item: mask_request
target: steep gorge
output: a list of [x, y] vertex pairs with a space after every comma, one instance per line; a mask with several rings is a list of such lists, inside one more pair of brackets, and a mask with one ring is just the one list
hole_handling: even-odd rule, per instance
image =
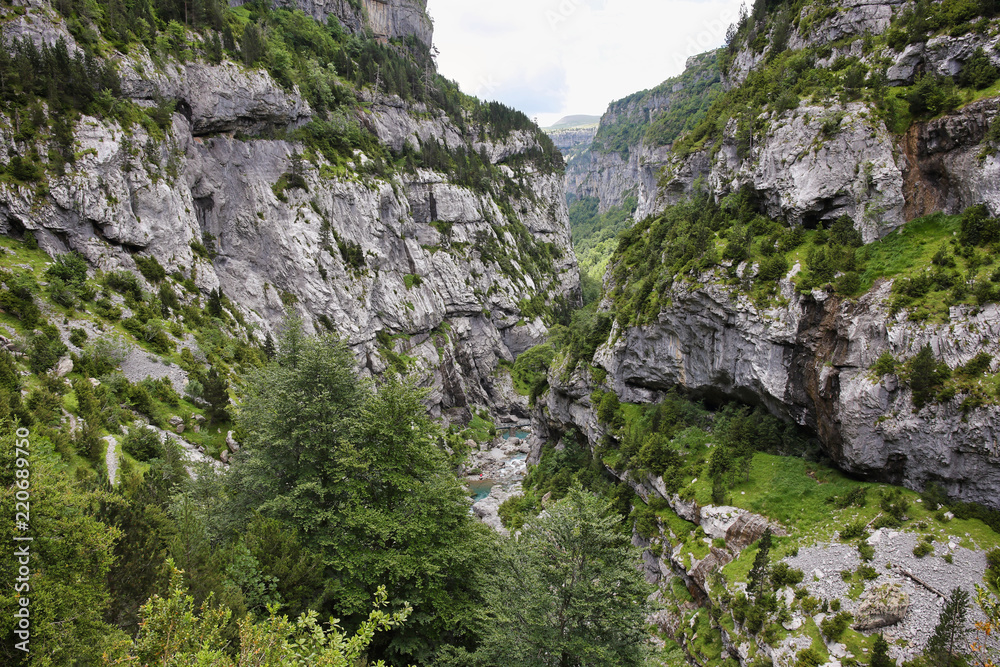
[[[535, 414], [539, 432], [559, 433], [571, 427], [593, 435], [594, 408], [589, 397], [594, 389], [614, 391], [623, 402], [654, 403], [674, 386], [696, 396], [722, 396], [765, 407], [773, 414], [816, 431], [828, 456], [844, 471], [917, 489], [940, 483], [953, 497], [996, 507], [1000, 476], [996, 399], [961, 390], [921, 409], [913, 398], [902, 364], [928, 344], [936, 359], [953, 369], [990, 354], [989, 378], [999, 356], [996, 302], [957, 301], [930, 319], [917, 308], [899, 308], [892, 272], [861, 274], [864, 290], [843, 295], [834, 285], [844, 270], [806, 290], [800, 280], [812, 275], [805, 249], [794, 255], [775, 278], [759, 278], [771, 240], [749, 241], [765, 255], [729, 260], [715, 256], [736, 242], [721, 231], [709, 259], [659, 267], [660, 276], [643, 277], [649, 267], [611, 270], [627, 256], [622, 240], [610, 262], [599, 309], [617, 322], [592, 359], [603, 383], [573, 375], [578, 386], [554, 369], [549, 375], [550, 391]], [[831, 12], [808, 4], [743, 21], [732, 47], [715, 54], [723, 61], [724, 103], [713, 105], [698, 127], [682, 134], [654, 160], [644, 139], [647, 121], [638, 116], [623, 127], [620, 116], [627, 100], [611, 106], [596, 137], [617, 137], [622, 151], [604, 159], [643, 155], [644, 174], [620, 167], [593, 171], [589, 192], [600, 198], [602, 210], [618, 204], [624, 191], [640, 192], [635, 239], [699, 189], [731, 215], [738, 197], [750, 196], [758, 214], [808, 231], [846, 218], [865, 244], [890, 237], [891, 247], [905, 247], [908, 221], [934, 213], [959, 214], [970, 206], [985, 205], [988, 215], [1000, 215], [996, 149], [988, 133], [998, 114], [996, 96], [979, 97], [930, 119], [916, 117], [905, 130], [894, 129], [892, 117], [909, 116], [903, 96], [885, 92], [918, 83], [921, 76], [956, 76], [980, 45], [994, 68], [1000, 61], [992, 29], [970, 31], [962, 37], [915, 35], [904, 49], [894, 41], [910, 15], [900, 9], [848, 2]], [[852, 68], [867, 73], [882, 97], [867, 97], [842, 87]], [[900, 361], [895, 373], [878, 376], [871, 369], [883, 354]], [[799, 94], [810, 68], [825, 83]], [[751, 286], [770, 285], [765, 299]], [[919, 232], [912, 244], [930, 244]], [[859, 258], [882, 251], [861, 249]]]

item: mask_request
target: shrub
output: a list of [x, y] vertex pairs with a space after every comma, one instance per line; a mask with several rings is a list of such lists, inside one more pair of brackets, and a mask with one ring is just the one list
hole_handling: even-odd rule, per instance
[[87, 263], [84, 257], [79, 253], [74, 251], [58, 256], [54, 261], [52, 265], [46, 269], [45, 275], [51, 280], [53, 278], [59, 278], [70, 284], [81, 284], [87, 279]]
[[620, 413], [620, 403], [616, 394], [612, 391], [610, 392], [604, 392], [600, 400], [597, 412], [598, 420], [602, 423], [612, 427], [616, 427], [620, 426], [622, 421]]
[[863, 580], [873, 580], [877, 578], [878, 574], [877, 570], [873, 567], [868, 565], [860, 565], [857, 570], [858, 576]]
[[136, 256], [134, 259], [141, 274], [148, 280], [153, 283], [160, 283], [166, 276], [166, 271], [159, 263], [155, 257], [151, 257]]
[[862, 519], [849, 524], [842, 529], [839, 534], [841, 541], [847, 541], [867, 536], [867, 523]]
[[934, 116], [955, 108], [959, 104], [959, 99], [955, 89], [955, 84], [951, 77], [928, 74], [923, 74], [918, 77], [915, 84], [907, 97], [912, 115], [917, 116], [928, 114]]
[[864, 541], [858, 542], [858, 551], [861, 559], [866, 562], [870, 562], [874, 559], [875, 551], [873, 546]]
[[81, 358], [86, 369], [92, 377], [98, 377], [107, 374], [119, 366], [129, 354], [129, 346], [120, 339], [107, 337], [100, 337], [84, 348]]
[[837, 642], [846, 630], [850, 622], [853, 618], [851, 614], [846, 612], [840, 612], [833, 616], [828, 617], [821, 622], [820, 627], [821, 631], [828, 641]]
[[913, 550], [913, 554], [918, 558], [922, 558], [927, 555], [934, 551], [933, 545], [925, 541], [922, 541], [916, 545]]
[[142, 301], [143, 297], [142, 287], [137, 277], [129, 271], [125, 270], [114, 270], [105, 274], [103, 281], [107, 287], [125, 296], [130, 296], [137, 301]]
[[994, 573], [995, 576], [1000, 577], [1000, 547], [996, 547], [987, 553], [987, 568]]
[[771, 282], [779, 280], [785, 276], [789, 269], [787, 258], [781, 254], [775, 254], [763, 259], [758, 270], [758, 280], [762, 281]]
[[967, 247], [984, 245], [1000, 241], [1000, 220], [989, 217], [989, 210], [984, 203], [967, 208], [963, 211], [960, 222], [959, 243]]
[[82, 348], [87, 339], [87, 335], [86, 331], [80, 328], [73, 328], [69, 335], [69, 340], [75, 347]]
[[959, 367], [955, 371], [955, 376], [959, 378], [968, 379], [972, 379], [977, 378], [989, 371], [993, 359], [992, 355], [985, 352], [980, 352], [975, 357], [965, 364]]
[[796, 660], [795, 667], [818, 667], [826, 662], [815, 648], [810, 647], [799, 651], [796, 655]]
[[959, 82], [964, 86], [976, 88], [981, 90], [989, 87], [996, 81], [1000, 73], [980, 46], [964, 64], [959, 76]]
[[158, 456], [161, 443], [159, 435], [154, 431], [138, 423], [129, 428], [129, 433], [122, 439], [122, 450], [138, 461], [148, 461]]
[[66, 353], [67, 347], [60, 340], [58, 331], [54, 331], [50, 325], [43, 325], [41, 333], [32, 336], [28, 353], [30, 370], [34, 373], [39, 374], [46, 372], [54, 366], [62, 355]]
[[800, 606], [805, 613], [811, 616], [820, 608], [820, 601], [814, 597], [807, 595], [801, 599]]
[[791, 568], [786, 562], [779, 562], [774, 564], [771, 577], [775, 590], [784, 586], [794, 586], [802, 582], [804, 578], [804, 574], [802, 570]]

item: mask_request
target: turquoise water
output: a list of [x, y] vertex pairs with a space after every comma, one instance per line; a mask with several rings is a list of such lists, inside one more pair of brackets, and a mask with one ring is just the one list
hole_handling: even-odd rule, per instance
[[[515, 437], [519, 438], [519, 439], [523, 440], [529, 436], [529, 432], [519, 430], [515, 432]], [[502, 437], [505, 440], [509, 440], [510, 436], [509, 430], [504, 430]]]
[[[487, 478], [477, 479], [466, 482], [472, 497], [473, 504], [485, 498], [489, 495], [491, 490], [496, 484], [494, 480]], [[527, 457], [527, 453], [516, 453], [507, 460], [525, 460]], [[516, 437], [524, 437], [519, 432]]]
[[487, 497], [495, 483], [493, 480], [485, 479], [468, 482], [468, 486], [473, 496], [473, 503], [477, 502]]

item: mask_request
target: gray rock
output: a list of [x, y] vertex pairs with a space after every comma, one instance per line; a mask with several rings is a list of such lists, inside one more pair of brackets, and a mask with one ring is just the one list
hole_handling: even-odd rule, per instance
[[67, 356], [59, 359], [58, 363], [52, 372], [55, 377], [64, 377], [73, 370], [74, 365], [72, 359]]
[[855, 617], [855, 622], [852, 627], [859, 631], [869, 631], [897, 624], [905, 618], [910, 606], [909, 595], [902, 591], [897, 584], [889, 584], [870, 589], [866, 594]]

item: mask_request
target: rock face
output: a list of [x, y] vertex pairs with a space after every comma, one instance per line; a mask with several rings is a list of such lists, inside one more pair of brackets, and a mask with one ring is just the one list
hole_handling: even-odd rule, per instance
[[675, 384], [697, 393], [718, 392], [753, 403], [763, 403], [771, 412], [815, 429], [834, 461], [845, 470], [920, 489], [930, 482], [941, 483], [953, 496], [997, 507], [996, 489], [1000, 487], [1000, 415], [990, 407], [975, 408], [964, 414], [960, 408], [963, 396], [914, 412], [909, 388], [894, 378], [872, 378], [869, 368], [885, 350], [899, 358], [909, 358], [927, 343], [952, 368], [967, 362], [982, 350], [999, 357], [1000, 309], [992, 303], [976, 313], [955, 307], [949, 324], [932, 325], [909, 322], [904, 313], [891, 317], [884, 303], [891, 285], [883, 283], [856, 302], [841, 301], [821, 293], [804, 297], [796, 294], [787, 280], [781, 286], [789, 305], [761, 311], [730, 289], [712, 284], [689, 293], [684, 287], [672, 291], [673, 306], [661, 314], [656, 324], [628, 329], [615, 342], [598, 351], [594, 361], [607, 369], [621, 400], [645, 402]]
[[[321, 23], [326, 23], [329, 16], [334, 16], [346, 27], [353, 32], [360, 32], [367, 28], [379, 39], [383, 41], [413, 36], [428, 48], [432, 43], [433, 25], [426, 13], [426, 0], [364, 0], [354, 3], [347, 0], [275, 0], [274, 4], [281, 7], [298, 8]], [[244, 4], [240, 2], [232, 4]]]
[[768, 216], [811, 228], [823, 221], [830, 222], [845, 214], [851, 217], [867, 243], [876, 240], [904, 222], [903, 168], [894, 155], [892, 138], [881, 122], [873, 121], [866, 105], [855, 103], [831, 110], [818, 106], [803, 105], [792, 111], [765, 117], [769, 129], [763, 142], [752, 148], [749, 159], [740, 159], [736, 139], [736, 123], [732, 120], [712, 168], [710, 178], [715, 192], [735, 192], [748, 185], [758, 192]]
[[1000, 159], [985, 141], [987, 132], [1000, 113], [996, 99], [987, 99], [970, 104], [955, 112], [925, 123], [914, 125], [903, 138], [902, 145], [906, 161], [905, 165], [903, 187], [905, 198], [904, 218], [909, 219], [940, 210], [950, 213], [956, 213], [971, 205], [984, 203], [994, 216], [1000, 214], [1000, 190], [997, 185], [1000, 174]]
[[[98, 269], [135, 269], [134, 252], [155, 256], [167, 270], [192, 278], [203, 294], [218, 288], [240, 307], [259, 341], [289, 313], [302, 317], [309, 328], [338, 331], [354, 349], [362, 367], [375, 374], [402, 363], [429, 387], [432, 414], [462, 419], [473, 405], [490, 409], [497, 416], [526, 415], [526, 400], [514, 392], [508, 375], [497, 372], [498, 363], [541, 341], [547, 330], [540, 317], [523, 314], [524, 303], [573, 306], [579, 298], [579, 277], [572, 251], [561, 174], [540, 171], [531, 163], [515, 168], [498, 164], [539, 148], [536, 134], [518, 130], [498, 139], [474, 122], [461, 129], [442, 111], [361, 90], [366, 105], [336, 122], [366, 126], [390, 149], [431, 140], [484, 155], [514, 188], [509, 195], [499, 183], [475, 190], [452, 183], [445, 174], [423, 169], [378, 177], [366, 168], [370, 158], [359, 151], [344, 173], [318, 155], [302, 160], [303, 145], [280, 139], [238, 138], [252, 133], [282, 133], [312, 119], [311, 109], [295, 90], [284, 90], [265, 72], [226, 62], [216, 66], [198, 62], [154, 64], [139, 47], [119, 58], [123, 94], [142, 106], [159, 97], [178, 103], [163, 139], [151, 136], [138, 124], [127, 130], [108, 120], [84, 117], [74, 127], [78, 159], [65, 176], [49, 178], [48, 195], [10, 183], [0, 184], [0, 232], [15, 235], [32, 229], [42, 247], [53, 254], [77, 249]], [[431, 37], [422, 2], [415, 0], [367, 1], [367, 16], [389, 36]], [[0, 127], [2, 141], [27, 153], [30, 147], [7, 125]], [[305, 6], [312, 14], [344, 12], [347, 1]], [[282, 176], [299, 168], [306, 187], [281, 188]], [[37, 20], [33, 28], [38, 35], [58, 31], [58, 24], [46, 32]], [[46, 4], [39, 16], [55, 14]]]

